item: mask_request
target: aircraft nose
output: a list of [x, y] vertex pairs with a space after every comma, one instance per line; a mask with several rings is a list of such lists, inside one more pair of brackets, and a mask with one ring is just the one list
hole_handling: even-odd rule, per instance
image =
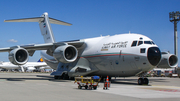
[[147, 55], [148, 61], [149, 61], [151, 65], [156, 66], [157, 66], [161, 59], [161, 52], [159, 48], [157, 47], [150, 47], [148, 50]]

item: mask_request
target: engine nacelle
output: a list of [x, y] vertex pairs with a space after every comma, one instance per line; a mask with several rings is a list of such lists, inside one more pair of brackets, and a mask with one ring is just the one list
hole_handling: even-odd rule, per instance
[[17, 49], [13, 49], [9, 54], [9, 61], [14, 64], [17, 65], [22, 65], [26, 63], [27, 63], [29, 56], [28, 51], [26, 49], [22, 48], [15, 48]]
[[176, 55], [171, 54], [167, 52], [162, 52], [162, 56], [161, 61], [157, 67], [158, 68], [170, 68], [177, 67], [178, 63], [178, 59]]
[[78, 53], [77, 49], [73, 46], [71, 45], [63, 45], [65, 46], [60, 46], [56, 48], [53, 54], [53, 57], [58, 61], [64, 63], [68, 63], [73, 62], [77, 59]]

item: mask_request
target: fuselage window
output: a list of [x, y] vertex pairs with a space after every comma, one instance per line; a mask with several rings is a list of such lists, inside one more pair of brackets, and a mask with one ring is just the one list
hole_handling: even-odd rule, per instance
[[141, 48], [140, 51], [140, 53], [145, 53], [146, 49], [145, 48]]
[[144, 41], [144, 44], [152, 44], [151, 41]]
[[144, 43], [142, 42], [144, 41], [139, 41], [138, 44], [138, 46]]
[[138, 41], [133, 41], [132, 45], [131, 46], [131, 47], [136, 46], [137, 42]]

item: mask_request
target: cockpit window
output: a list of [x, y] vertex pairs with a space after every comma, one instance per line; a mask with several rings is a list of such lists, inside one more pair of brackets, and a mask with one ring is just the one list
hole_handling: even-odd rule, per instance
[[138, 44], [138, 46], [144, 43], [142, 42], [144, 41], [139, 41]]
[[[147, 44], [154, 45], [156, 44], [152, 41], [133, 41], [131, 47], [138, 46], [142, 44]], [[137, 43], [138, 43], [138, 44], [137, 45]]]
[[133, 41], [132, 45], [131, 46], [131, 47], [136, 46], [137, 42], [138, 41]]
[[144, 41], [144, 44], [152, 44], [151, 41]]
[[144, 41], [144, 44], [151, 44], [155, 45], [156, 44], [152, 41]]
[[154, 46], [156, 44], [152, 41], [151, 41]]

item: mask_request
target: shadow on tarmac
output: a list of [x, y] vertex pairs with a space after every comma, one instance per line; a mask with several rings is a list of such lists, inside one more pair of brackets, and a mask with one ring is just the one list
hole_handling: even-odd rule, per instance
[[[75, 81], [73, 80], [69, 80], [57, 79], [59, 80], [55, 79], [54, 78], [54, 77], [46, 75], [34, 75], [33, 74], [34, 77], [30, 77], [31, 76], [33, 75], [28, 75], [27, 75], [25, 76], [29, 76], [29, 77], [19, 77], [21, 78], [14, 77], [0, 78], [0, 80], [13, 81], [21, 81], [36, 80], [45, 80], [53, 82], [66, 82]], [[119, 79], [111, 79], [111, 83], [115, 84], [119, 84], [134, 85], [138, 85], [137, 83], [138, 77], [137, 79], [135, 78], [131, 79], [133, 78], [119, 78], [121, 79], [117, 78]], [[154, 79], [155, 78], [149, 78], [149, 81], [153, 83], [154, 82], [164, 82], [164, 83], [168, 82], [167, 80], [162, 78], [158, 78]], [[101, 83], [103, 83], [102, 81]]]
[[[41, 81], [42, 80], [46, 80], [54, 82], [69, 82], [69, 79], [68, 81], [66, 80], [60, 80], [62, 79], [58, 80], [55, 80], [54, 77], [42, 75], [34, 75], [34, 79], [33, 77], [28, 78], [30, 77], [22, 77], [18, 78], [14, 77], [13, 79], [13, 77], [1, 78], [0, 79], [0, 80], [13, 81], [24, 81], [33, 80], [37, 80]], [[31, 76], [31, 75], [30, 74], [30, 76]]]
[[[133, 85], [138, 85], [137, 80], [138, 82], [138, 78], [136, 79], [127, 79], [121, 78], [123, 79], [113, 79], [112, 78], [111, 83], [116, 84], [120, 84]], [[160, 79], [155, 78], [157, 79], [153, 79], [149, 78], [149, 82], [169, 82], [167, 80], [159, 78]], [[148, 86], [150, 86], [149, 84]]]

